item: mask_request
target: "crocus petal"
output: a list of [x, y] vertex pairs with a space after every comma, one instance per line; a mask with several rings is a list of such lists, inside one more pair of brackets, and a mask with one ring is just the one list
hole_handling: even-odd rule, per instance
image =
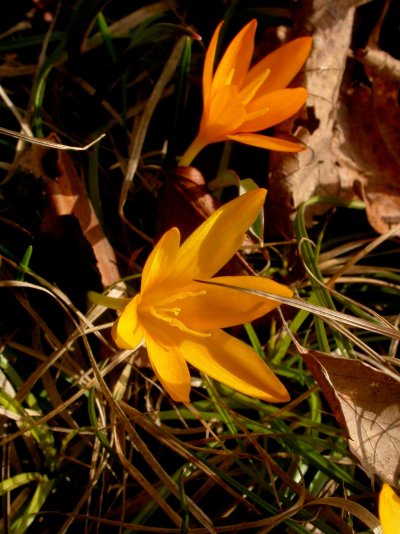
[[267, 69], [260, 73], [259, 77], [255, 77], [252, 81], [247, 83], [240, 91], [240, 97], [242, 101], [245, 105], [249, 103], [255, 96], [258, 92], [258, 90], [268, 77], [271, 72]]
[[245, 121], [240, 127], [240, 132], [254, 132], [266, 129], [282, 122], [295, 114], [304, 104], [308, 97], [308, 93], [306, 89], [300, 87], [291, 89], [284, 89], [267, 94], [251, 102], [246, 108], [248, 112], [264, 109], [267, 111], [264, 114], [252, 119]]
[[[196, 282], [189, 288], [193, 292], [206, 291], [206, 293], [181, 302], [180, 319], [189, 327], [196, 330], [207, 330], [228, 327], [252, 321], [264, 315], [279, 306], [278, 302], [237, 290]], [[287, 287], [267, 278], [252, 276], [228, 276], [224, 277], [215, 277], [208, 281], [230, 285], [240, 288], [257, 290], [288, 297], [292, 297], [292, 291]]]
[[123, 349], [134, 349], [143, 341], [143, 330], [140, 323], [138, 315], [138, 307], [141, 297], [140, 295], [136, 295], [126, 306], [118, 320], [113, 325], [112, 332], [112, 336], [117, 346]]
[[144, 334], [145, 342], [152, 367], [158, 379], [174, 401], [181, 402], [189, 402], [189, 398], [191, 386], [189, 370], [182, 352], [172, 339], [167, 338], [163, 332], [157, 329], [158, 326], [147, 324]]
[[383, 534], [396, 534], [399, 532], [400, 518], [400, 498], [390, 486], [386, 483], [384, 483], [381, 490], [379, 498], [379, 515], [383, 532]]
[[209, 45], [206, 53], [203, 71], [203, 107], [205, 108], [208, 102], [210, 95], [213, 76], [215, 58], [218, 41], [221, 28], [223, 24], [223, 20], [217, 27], [213, 35]]
[[180, 231], [176, 228], [170, 228], [160, 239], [150, 254], [143, 269], [141, 287], [142, 292], [146, 291], [146, 292], [160, 284], [161, 281], [167, 277], [176, 258], [178, 252], [180, 241]]
[[262, 208], [266, 194], [266, 189], [256, 189], [229, 202], [222, 206], [200, 225], [184, 242], [179, 249], [174, 266], [168, 280], [171, 284], [175, 281], [182, 285], [189, 283], [194, 279], [206, 279], [212, 276], [229, 261], [242, 244], [245, 233], [254, 221]]
[[307, 148], [305, 146], [281, 139], [263, 135], [251, 133], [237, 133], [226, 136], [232, 140], [256, 147], [263, 148], [271, 150], [289, 152], [299, 152], [304, 150]]
[[228, 134], [239, 128], [246, 118], [246, 110], [240, 100], [237, 87], [233, 86], [225, 86], [215, 93], [210, 99], [208, 106], [204, 110], [200, 125], [198, 137], [208, 144], [224, 140]]
[[270, 74], [264, 83], [258, 89], [257, 95], [263, 95], [263, 94], [287, 87], [288, 85], [300, 70], [305, 62], [311, 50], [312, 42], [312, 37], [301, 37], [285, 44], [264, 58], [249, 70], [246, 80], [245, 85], [253, 83], [254, 78], [259, 78], [266, 69], [270, 70]]
[[215, 92], [228, 83], [234, 85], [240, 88], [245, 80], [253, 53], [254, 47], [254, 38], [257, 25], [257, 21], [253, 19], [234, 37], [225, 52], [216, 70], [212, 83], [212, 92]]
[[249, 345], [231, 336], [222, 330], [215, 330], [210, 337], [202, 339], [180, 336], [179, 347], [188, 362], [211, 377], [240, 392], [269, 402], [284, 402], [289, 400], [288, 392], [273, 372]]

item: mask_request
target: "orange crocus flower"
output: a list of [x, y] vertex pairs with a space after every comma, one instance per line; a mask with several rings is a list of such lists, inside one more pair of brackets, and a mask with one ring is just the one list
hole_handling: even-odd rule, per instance
[[241, 291], [200, 282], [209, 280], [219, 283], [286, 296], [293, 295], [289, 288], [266, 278], [254, 276], [235, 276], [213, 277], [220, 270], [241, 246], [245, 232], [254, 221], [262, 207], [266, 193], [266, 189], [258, 189], [237, 198], [222, 206], [207, 219], [180, 245], [180, 231], [173, 227], [163, 235], [149, 256], [143, 269], [140, 293], [128, 302], [113, 327], [112, 332], [115, 343], [121, 348], [134, 349], [144, 341], [153, 370], [169, 395], [176, 401], [188, 402], [191, 387], [188, 363], [219, 381], [240, 392], [266, 401], [281, 402], [289, 400], [289, 396], [284, 386], [267, 365], [250, 346], [225, 332], [223, 328], [248, 322], [260, 317], [278, 306], [278, 302]]
[[308, 94], [305, 88], [286, 88], [302, 67], [310, 52], [313, 39], [309, 37], [301, 37], [284, 45], [264, 58], [252, 67], [250, 65], [254, 48], [254, 40], [257, 24], [257, 20], [252, 20], [235, 36], [225, 52], [214, 73], [214, 62], [219, 35], [223, 22], [219, 24], [212, 38], [206, 54], [203, 75], [203, 112], [197, 136], [180, 160], [180, 166], [187, 166], [206, 145], [221, 141], [233, 140], [257, 147], [280, 151], [297, 152], [305, 149], [301, 145], [285, 140], [254, 133], [271, 127], [289, 118], [301, 108], [307, 99]]

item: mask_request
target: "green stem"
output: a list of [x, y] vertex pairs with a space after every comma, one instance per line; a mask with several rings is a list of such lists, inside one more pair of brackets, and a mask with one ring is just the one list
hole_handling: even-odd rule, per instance
[[88, 291], [87, 296], [88, 300], [93, 304], [94, 304], [117, 310], [124, 310], [126, 306], [132, 299], [128, 298], [124, 298], [110, 297], [103, 295], [93, 291]]
[[179, 161], [179, 166], [190, 166], [193, 160], [198, 154], [206, 145], [208, 143], [205, 143], [197, 137], [196, 137]]

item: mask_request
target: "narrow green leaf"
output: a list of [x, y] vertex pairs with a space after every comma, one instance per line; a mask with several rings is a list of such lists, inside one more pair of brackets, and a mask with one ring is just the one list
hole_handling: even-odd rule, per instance
[[48, 496], [55, 482], [44, 475], [39, 478], [37, 487], [34, 494], [30, 500], [27, 506], [23, 511], [22, 515], [14, 521], [12, 522], [11, 529], [11, 534], [24, 534], [28, 528], [36, 518]]
[[24, 270], [27, 270], [29, 267], [29, 265], [33, 251], [33, 248], [30, 244], [26, 250], [20, 263], [20, 265], [23, 270], [24, 271], [19, 271], [16, 276], [17, 281], [23, 281], [25, 278], [25, 274]]

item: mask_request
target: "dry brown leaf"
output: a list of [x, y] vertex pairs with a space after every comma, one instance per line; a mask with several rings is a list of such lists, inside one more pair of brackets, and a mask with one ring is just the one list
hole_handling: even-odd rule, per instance
[[[364, 2], [322, 2], [316, 0], [300, 3], [297, 18], [300, 29], [295, 27], [295, 33], [303, 33], [302, 28], [313, 26], [313, 51], [304, 70], [305, 83], [310, 93], [307, 105], [307, 119], [293, 118], [283, 125], [283, 133], [290, 133], [296, 123], [300, 126], [295, 134], [311, 148], [301, 154], [271, 153], [269, 209], [272, 221], [278, 221], [278, 229], [286, 235], [291, 235], [292, 229], [290, 214], [293, 209], [314, 195], [334, 195], [355, 198], [355, 184], [365, 202], [369, 221], [377, 232], [385, 233], [400, 222], [400, 111], [398, 101], [399, 84], [396, 73], [400, 63], [380, 50], [369, 50], [365, 57], [371, 64], [365, 69], [372, 82], [372, 89], [353, 82], [351, 72], [342, 80], [349, 54], [355, 7]], [[313, 217], [322, 207], [307, 210], [307, 224], [311, 223]]]
[[205, 179], [199, 170], [193, 167], [176, 167], [167, 175], [160, 191], [158, 209], [160, 228], [162, 232], [173, 226], [177, 226], [180, 230], [183, 240], [198, 226], [218, 208], [219, 204], [216, 198], [207, 190]]
[[352, 453], [358, 460], [361, 466], [371, 478], [375, 475], [392, 485], [396, 485], [400, 471], [400, 382], [380, 371], [363, 362], [335, 357], [320, 352], [303, 350], [302, 356], [325, 396], [339, 424], [349, 440], [349, 446]]
[[397, 100], [399, 84], [376, 78], [371, 89], [365, 86], [352, 87], [344, 94], [338, 117], [338, 134], [335, 139], [335, 152], [342, 190], [352, 196], [355, 184], [360, 196], [365, 200], [369, 222], [378, 233], [385, 233], [400, 222], [400, 111]]
[[58, 151], [57, 166], [59, 173], [57, 180], [49, 179], [46, 182], [49, 199], [57, 215], [63, 215], [70, 214], [75, 216], [78, 221], [84, 236], [91, 246], [97, 261], [97, 266], [104, 286], [108, 286], [118, 281], [120, 277], [114, 252], [103, 232], [82, 180], [78, 174], [71, 158], [65, 151]]
[[368, 74], [373, 77], [378, 76], [388, 81], [395, 81], [400, 82], [400, 61], [383, 50], [370, 48], [359, 50], [357, 50], [355, 54], [355, 58], [362, 62], [366, 68]]
[[[269, 217], [274, 223], [279, 225], [277, 229], [289, 237], [292, 233], [289, 206], [295, 207], [315, 194], [334, 195], [339, 193], [339, 176], [335, 160], [332, 156], [332, 148], [335, 126], [335, 116], [342, 78], [344, 72], [351, 40], [354, 20], [355, 6], [363, 2], [312, 0], [298, 3], [293, 15], [295, 23], [293, 29], [294, 36], [311, 33], [313, 38], [313, 47], [312, 52], [303, 70], [304, 84], [310, 93], [307, 103], [307, 120], [294, 117], [282, 124], [275, 132], [284, 134], [293, 133], [311, 148], [298, 154], [271, 153], [270, 162], [269, 195], [267, 201]], [[302, 124], [302, 128], [294, 129], [294, 123]], [[294, 85], [300, 85], [297, 80]], [[283, 212], [282, 206], [287, 207]]]
[[[110, 244], [104, 234], [91, 202], [87, 194], [85, 186], [75, 167], [71, 157], [64, 151], [57, 151], [57, 158], [55, 164], [56, 178], [46, 176], [46, 165], [43, 165], [43, 158], [49, 153], [49, 149], [34, 145], [25, 151], [18, 164], [35, 175], [44, 177], [45, 181], [48, 199], [48, 207], [44, 214], [41, 225], [42, 231], [52, 233], [57, 232], [59, 218], [66, 215], [73, 215], [78, 221], [83, 234], [93, 250], [103, 285], [108, 286], [118, 281], [120, 277], [114, 252]], [[54, 134], [48, 140], [59, 141]]]

